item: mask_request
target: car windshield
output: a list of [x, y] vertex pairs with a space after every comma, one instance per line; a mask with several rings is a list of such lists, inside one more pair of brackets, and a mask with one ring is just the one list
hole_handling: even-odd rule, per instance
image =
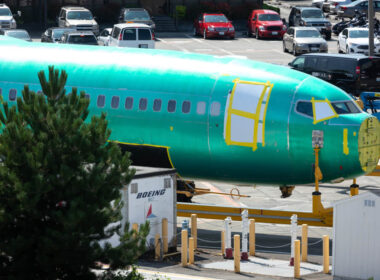
[[150, 20], [150, 18], [149, 14], [145, 11], [127, 11], [125, 15], [125, 20]]
[[303, 10], [302, 13], [302, 18], [324, 18], [324, 16], [321, 10], [319, 9], [306, 9], [308, 10]]
[[228, 21], [228, 19], [223, 15], [209, 15], [205, 16], [205, 22], [208, 23], [227, 23]]
[[12, 15], [9, 9], [3, 8], [1, 9], [0, 10], [0, 16], [12, 16]]
[[62, 37], [63, 33], [67, 31], [68, 30], [63, 29], [59, 29], [57, 30], [53, 30], [52, 36], [54, 39], [58, 39]]
[[72, 20], [92, 20], [93, 18], [92, 14], [88, 11], [69, 11], [67, 15], [67, 19]]
[[260, 14], [258, 17], [259, 20], [262, 21], [280, 21], [281, 19], [279, 15], [275, 14]]
[[30, 38], [29, 34], [25, 31], [7, 31], [6, 35], [12, 37], [25, 40], [30, 40]]
[[369, 31], [367, 30], [351, 30], [349, 33], [349, 37], [352, 38], [368, 38], [369, 36]]
[[73, 44], [83, 44], [92, 45], [96, 45], [98, 44], [96, 39], [95, 36], [87, 35], [71, 35], [70, 37], [69, 35], [68, 43]]
[[299, 38], [319, 38], [321, 37], [320, 33], [316, 30], [296, 30], [296, 37]]

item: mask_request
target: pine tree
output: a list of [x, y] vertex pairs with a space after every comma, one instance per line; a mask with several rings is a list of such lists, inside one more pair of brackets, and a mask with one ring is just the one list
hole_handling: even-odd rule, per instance
[[49, 82], [42, 71], [37, 74], [44, 94], [37, 94], [25, 86], [21, 96], [17, 100], [17, 106], [9, 106], [7, 102], [3, 102], [3, 109], [0, 113], [1, 130], [0, 139], [0, 279], [95, 279], [90, 269], [96, 261], [110, 262], [112, 268], [119, 268], [133, 264], [144, 249], [148, 226], [141, 227], [139, 233], [126, 230], [119, 247], [113, 248], [109, 246], [101, 248], [97, 242], [120, 231], [120, 226], [114, 226], [105, 231], [105, 227], [120, 218], [121, 198], [120, 191], [123, 185], [129, 183], [134, 173], [130, 168], [129, 154], [123, 155], [117, 145], [108, 141], [111, 132], [107, 127], [106, 115], [94, 116], [87, 122], [89, 101], [83, 91], [78, 95], [75, 87], [70, 94], [65, 94], [66, 73], [49, 66]]

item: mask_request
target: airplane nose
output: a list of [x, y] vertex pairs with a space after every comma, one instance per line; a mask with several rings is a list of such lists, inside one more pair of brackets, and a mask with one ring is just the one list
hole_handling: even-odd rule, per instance
[[365, 173], [369, 173], [373, 171], [376, 167], [378, 163], [380, 155], [380, 124], [377, 118], [371, 117], [364, 120], [361, 125], [359, 131], [358, 143], [359, 155], [359, 159], [361, 167]]

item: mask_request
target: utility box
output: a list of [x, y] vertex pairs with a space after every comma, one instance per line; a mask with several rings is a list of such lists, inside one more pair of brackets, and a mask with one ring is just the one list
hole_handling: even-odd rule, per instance
[[333, 231], [333, 276], [356, 279], [367, 279], [380, 280], [380, 197], [376, 194], [371, 192], [367, 192], [348, 199], [336, 202], [334, 206]]
[[[139, 225], [144, 224], [147, 220], [150, 224], [150, 231], [147, 237], [147, 250], [154, 248], [154, 239], [157, 232], [162, 239], [162, 219], [167, 217], [168, 223], [168, 247], [176, 247], [176, 230], [177, 222], [176, 199], [176, 169], [153, 168], [149, 167], [130, 166], [137, 171], [130, 183], [122, 189], [122, 194], [123, 206], [121, 210], [122, 218], [122, 230], [126, 223], [129, 222], [129, 229], [132, 229], [132, 225], [135, 223]], [[102, 245], [107, 241], [113, 246], [119, 245], [119, 236], [115, 235], [108, 239], [99, 243]]]

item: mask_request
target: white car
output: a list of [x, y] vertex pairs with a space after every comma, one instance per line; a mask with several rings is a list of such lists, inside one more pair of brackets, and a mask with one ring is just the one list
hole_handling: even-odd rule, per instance
[[[351, 27], [345, 29], [340, 33], [338, 37], [338, 41], [337, 45], [339, 53], [359, 53], [367, 55], [369, 54], [369, 42], [368, 35], [369, 37], [369, 32], [368, 28]], [[375, 45], [374, 53], [379, 54], [380, 52], [380, 42], [376, 37], [374, 41]]]
[[109, 38], [108, 46], [126, 47], [141, 48], [155, 48], [155, 43], [154, 34], [149, 26], [145, 24], [131, 23], [127, 23], [123, 24], [116, 24], [113, 28], [111, 34]]
[[70, 6], [66, 6], [61, 8], [58, 19], [57, 19], [59, 27], [67, 27], [74, 28], [78, 31], [90, 31], [97, 35], [99, 34], [99, 25], [95, 20], [91, 12], [87, 9], [82, 7]]
[[[10, 29], [15, 29], [17, 28], [17, 24], [12, 13], [10, 9], [7, 5], [3, 4], [0, 4], [0, 29], [7, 29], [12, 28]], [[18, 12], [18, 16], [21, 16], [21, 12], [19, 10]]]
[[109, 42], [110, 37], [112, 30], [112, 28], [105, 28], [100, 34], [97, 38], [99, 45], [107, 46]]

